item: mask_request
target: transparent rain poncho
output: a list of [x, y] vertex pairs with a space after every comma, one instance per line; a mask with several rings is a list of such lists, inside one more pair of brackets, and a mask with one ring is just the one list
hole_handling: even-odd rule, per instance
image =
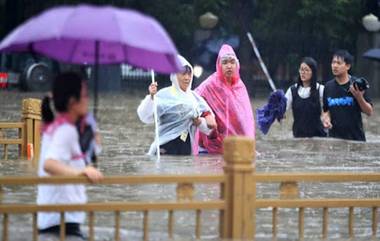
[[[191, 82], [186, 92], [180, 89], [176, 75], [172, 74], [170, 78], [172, 82], [172, 86], [161, 89], [155, 96], [157, 103], [158, 129], [159, 135], [159, 144], [156, 139], [152, 144], [148, 153], [152, 155], [155, 154], [157, 145], [162, 145], [184, 134], [189, 134], [192, 147], [193, 144], [195, 132], [197, 128], [193, 123], [193, 119], [200, 116], [205, 112], [211, 112], [211, 109], [202, 97], [191, 90]], [[146, 123], [154, 123], [153, 108], [153, 101], [150, 95], [147, 95], [140, 105], [137, 110], [140, 120]], [[211, 130], [207, 128], [205, 121], [202, 117], [202, 123], [199, 127], [200, 131], [206, 134], [208, 134]], [[182, 57], [180, 59], [183, 65], [184, 66], [188, 66], [192, 69], [191, 65]]]

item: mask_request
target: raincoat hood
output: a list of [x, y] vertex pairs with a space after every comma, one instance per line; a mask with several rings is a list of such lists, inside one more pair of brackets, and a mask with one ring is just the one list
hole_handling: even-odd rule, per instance
[[223, 58], [232, 58], [236, 60], [237, 66], [232, 78], [232, 85], [234, 85], [240, 78], [240, 73], [239, 75], [240, 68], [240, 64], [238, 59], [233, 49], [230, 45], [226, 44], [223, 44], [219, 52], [216, 64], [216, 69], [217, 75], [219, 79], [224, 81], [227, 82], [227, 81], [222, 71], [222, 65], [221, 63]]
[[191, 78], [190, 83], [186, 91], [183, 91], [180, 87], [178, 81], [177, 75], [178, 74], [174, 73], [170, 75], [170, 79], [172, 83], [172, 85], [178, 90], [176, 91], [185, 92], [187, 93], [191, 91], [191, 88], [193, 80], [193, 69], [192, 65], [183, 57], [184, 56], [178, 55], [178, 59], [182, 67], [186, 67], [186, 66], [190, 68], [191, 70]]

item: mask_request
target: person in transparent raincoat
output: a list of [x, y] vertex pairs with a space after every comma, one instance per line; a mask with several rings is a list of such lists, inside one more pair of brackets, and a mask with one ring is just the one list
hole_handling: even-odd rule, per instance
[[181, 155], [197, 154], [197, 143], [194, 143], [194, 138], [197, 128], [206, 135], [210, 133], [216, 128], [216, 124], [214, 116], [210, 108], [203, 98], [191, 90], [191, 86], [193, 78], [193, 69], [190, 63], [182, 56], [178, 56], [181, 64], [184, 68], [182, 72], [170, 75], [170, 79], [173, 84], [169, 87], [163, 88], [157, 92], [157, 83], [153, 83], [148, 87], [149, 93], [142, 101], [137, 110], [138, 116], [143, 123], [149, 124], [154, 123], [154, 100], [157, 105], [158, 127], [159, 138], [151, 144], [148, 154], [152, 155], [156, 154], [158, 144], [160, 147], [160, 154]]

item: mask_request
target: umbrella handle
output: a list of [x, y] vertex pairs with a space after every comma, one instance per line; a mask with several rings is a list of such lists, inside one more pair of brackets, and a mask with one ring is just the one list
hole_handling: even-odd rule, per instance
[[246, 33], [249, 40], [258, 59], [261, 67], [273, 91], [274, 91], [278, 88], [276, 88], [274, 83], [271, 77], [270, 76], [265, 64], [264, 63], [262, 59], [258, 49], [252, 36], [250, 32], [248, 32]]
[[[158, 99], [154, 98], [154, 94], [152, 97], [153, 101], [154, 118], [155, 126], [155, 134], [156, 144], [157, 162], [161, 161], [160, 160], [160, 149], [159, 140], [158, 123], [157, 106], [157, 100]], [[154, 70], [151, 70], [151, 75], [152, 83], [155, 83], [155, 75]]]

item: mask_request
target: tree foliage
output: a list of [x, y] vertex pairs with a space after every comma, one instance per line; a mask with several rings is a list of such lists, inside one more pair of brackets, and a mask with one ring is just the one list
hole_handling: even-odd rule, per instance
[[253, 31], [257, 37], [265, 46], [265, 51], [272, 55], [277, 54], [279, 58], [285, 59], [289, 55], [296, 54], [301, 56], [310, 55], [320, 58], [331, 54], [331, 52], [338, 48], [346, 48], [354, 53], [357, 35], [361, 28], [360, 23], [363, 5], [363, 1], [359, 0], [290, 0], [284, 1], [266, 0], [256, 2], [255, 16], [252, 25]]

